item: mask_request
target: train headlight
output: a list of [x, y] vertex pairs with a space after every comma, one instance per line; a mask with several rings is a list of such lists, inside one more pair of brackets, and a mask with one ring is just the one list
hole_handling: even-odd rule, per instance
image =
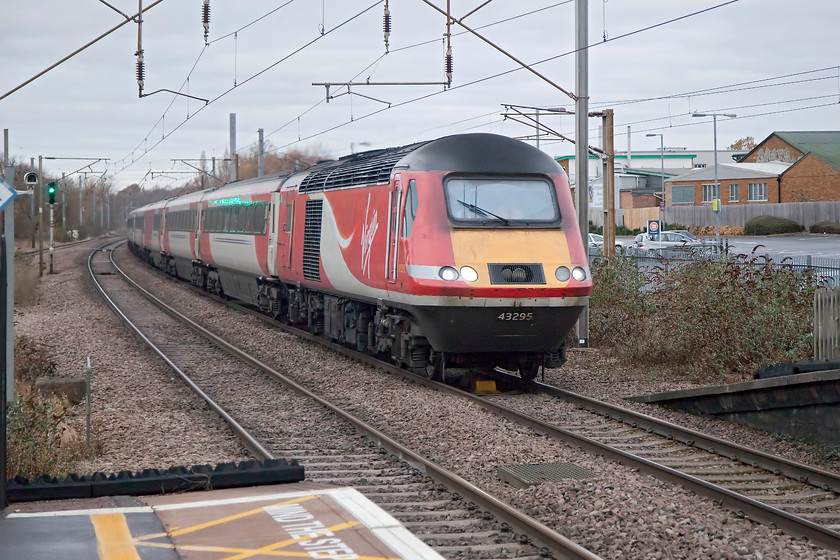
[[443, 280], [448, 281], [454, 281], [459, 278], [459, 274], [457, 270], [453, 267], [449, 266], [444, 266], [439, 271], [439, 275]]
[[581, 281], [586, 280], [587, 274], [584, 268], [580, 267], [574, 267], [572, 270], [572, 276], [576, 281]]
[[565, 282], [569, 280], [571, 276], [571, 272], [568, 268], [564, 266], [559, 266], [555, 272], [555, 276], [559, 282]]
[[460, 275], [463, 280], [469, 282], [475, 282], [478, 278], [478, 273], [472, 268], [468, 266], [465, 266], [460, 268]]

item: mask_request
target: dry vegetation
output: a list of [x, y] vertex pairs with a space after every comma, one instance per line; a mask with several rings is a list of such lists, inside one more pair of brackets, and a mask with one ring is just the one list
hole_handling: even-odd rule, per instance
[[746, 380], [761, 366], [810, 358], [813, 353], [813, 299], [820, 281], [811, 269], [801, 272], [758, 265], [746, 258], [722, 261], [702, 260], [674, 263], [663, 259], [653, 268], [640, 270], [632, 257], [618, 257], [610, 260], [603, 259], [593, 263], [594, 288], [590, 302], [590, 335], [594, 346], [605, 348], [631, 366], [668, 371], [673, 378], [708, 384]]
[[66, 398], [41, 394], [34, 388], [37, 378], [53, 376], [55, 372], [55, 364], [50, 358], [45, 348], [28, 337], [20, 336], [15, 339], [15, 394], [19, 397], [7, 407], [7, 452], [6, 477], [11, 478], [16, 476], [32, 479], [46, 473], [55, 476], [67, 475], [73, 468], [74, 462], [84, 455], [84, 442], [77, 434], [65, 427], [64, 420], [71, 406]]
[[[7, 407], [7, 452], [6, 477], [11, 478], [17, 476], [32, 479], [46, 473], [55, 476], [61, 476], [71, 471], [75, 460], [84, 454], [84, 442], [65, 426], [65, 419], [71, 406], [67, 399], [51, 395], [43, 395], [34, 388], [38, 377], [50, 377], [55, 374], [56, 364], [50, 357], [47, 347], [26, 336], [17, 336], [15, 340], [15, 358], [14, 379], [16, 400]], [[15, 308], [26, 308], [37, 304], [41, 298], [37, 259], [18, 255], [15, 259]]]

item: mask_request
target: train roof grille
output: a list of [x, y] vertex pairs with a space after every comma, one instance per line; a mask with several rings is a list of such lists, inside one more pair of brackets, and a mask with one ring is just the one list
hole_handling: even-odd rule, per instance
[[331, 165], [315, 170], [300, 183], [299, 192], [310, 192], [376, 184], [385, 184], [390, 182], [390, 175], [395, 166], [403, 157], [426, 143], [422, 142], [402, 147], [383, 150], [376, 150], [346, 157]]

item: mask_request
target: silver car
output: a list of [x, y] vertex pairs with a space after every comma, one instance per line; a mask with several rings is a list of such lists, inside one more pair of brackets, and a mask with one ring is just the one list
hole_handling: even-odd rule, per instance
[[664, 232], [650, 234], [644, 233], [637, 235], [632, 246], [639, 249], [653, 250], [674, 249], [690, 249], [704, 247], [704, 242], [700, 240], [694, 239], [680, 232], [674, 231], [662, 231]]

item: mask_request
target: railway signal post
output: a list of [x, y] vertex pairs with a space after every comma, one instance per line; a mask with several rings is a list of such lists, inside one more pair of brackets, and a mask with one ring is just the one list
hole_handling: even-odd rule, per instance
[[49, 182], [46, 189], [47, 198], [49, 205], [49, 222], [50, 226], [49, 241], [49, 272], [51, 275], [54, 271], [53, 269], [54, 245], [54, 228], [55, 224], [54, 215], [54, 208], [57, 190], [57, 184], [54, 182]]

